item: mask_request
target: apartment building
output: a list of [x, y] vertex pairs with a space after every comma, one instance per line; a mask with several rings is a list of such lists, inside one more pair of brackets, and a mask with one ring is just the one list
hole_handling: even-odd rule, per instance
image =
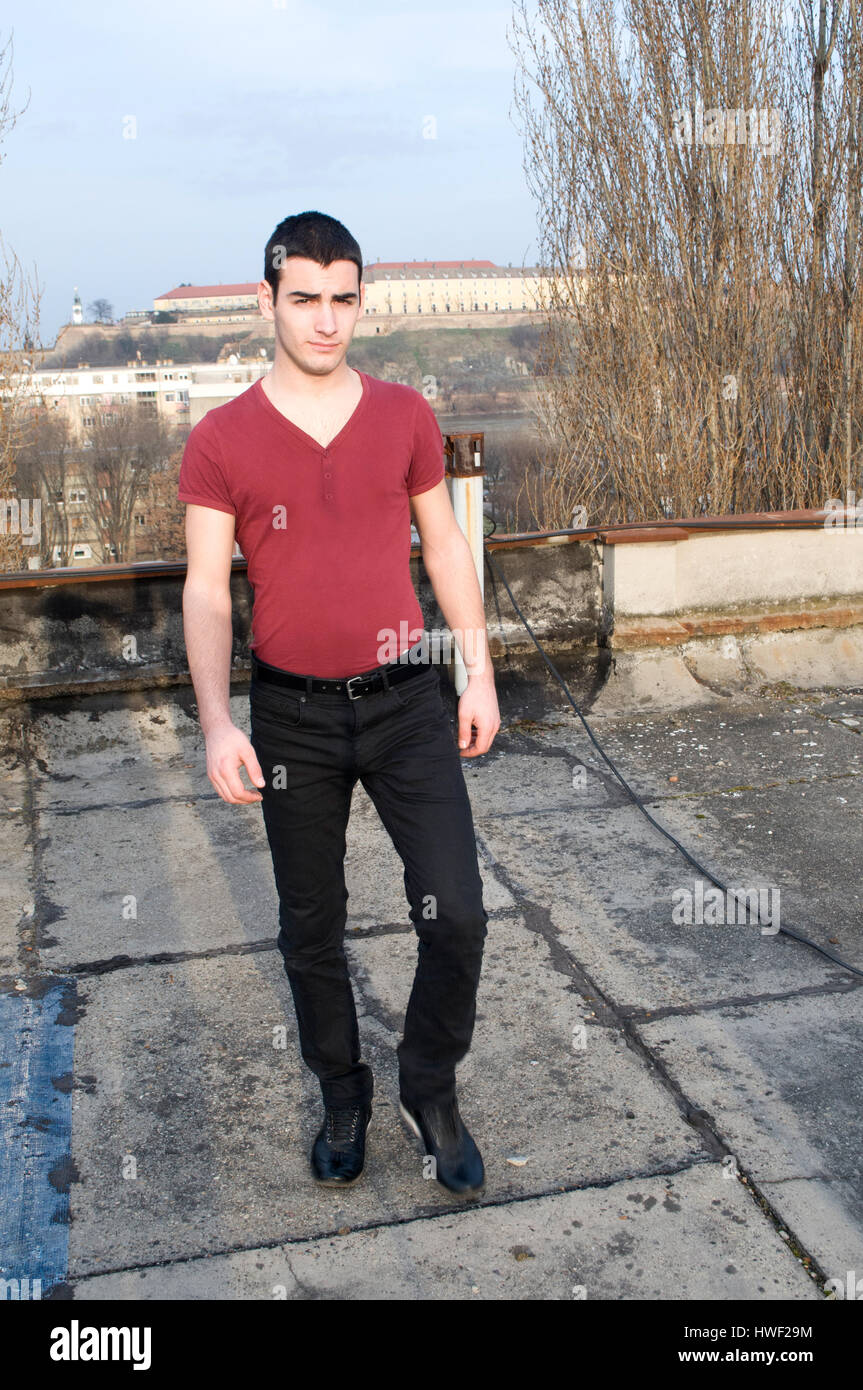
[[92, 368], [84, 363], [75, 368], [36, 370], [13, 377], [10, 388], [20, 397], [27, 397], [66, 416], [75, 437], [82, 437], [95, 423], [98, 415], [108, 413], [116, 407], [133, 403], [157, 413], [171, 423], [193, 427], [209, 409], [238, 394], [271, 368], [270, 359], [262, 356], [247, 360], [232, 357], [226, 362], [177, 364], [170, 360], [128, 363], [126, 368]]

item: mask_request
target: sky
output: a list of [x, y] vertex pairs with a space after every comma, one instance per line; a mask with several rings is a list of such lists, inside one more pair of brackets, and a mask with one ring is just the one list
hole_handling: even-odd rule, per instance
[[510, 4], [437, 0], [436, 4], [286, 0], [74, 0], [3, 0], [0, 42], [13, 38], [13, 109], [30, 102], [0, 146], [0, 233], [42, 286], [40, 337], [47, 346], [70, 316], [75, 285], [86, 308], [96, 298], [108, 299], [118, 317], [130, 309], [151, 309], [153, 298], [178, 285], [254, 281], [261, 277], [264, 245], [279, 220], [312, 208], [342, 220], [362, 247], [364, 261], [489, 259], [497, 263], [534, 264], [538, 256], [536, 212], [523, 172], [523, 143], [514, 95], [513, 11]]

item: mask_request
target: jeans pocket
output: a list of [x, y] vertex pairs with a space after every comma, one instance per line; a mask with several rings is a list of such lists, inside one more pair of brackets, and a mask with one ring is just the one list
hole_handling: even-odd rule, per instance
[[263, 721], [284, 726], [295, 726], [301, 724], [305, 700], [298, 693], [272, 684], [252, 682], [250, 689], [250, 713], [253, 721]]
[[404, 708], [425, 698], [435, 698], [442, 703], [440, 692], [440, 682], [436, 669], [430, 666], [423, 672], [411, 678], [392, 685], [392, 690], [399, 705]]

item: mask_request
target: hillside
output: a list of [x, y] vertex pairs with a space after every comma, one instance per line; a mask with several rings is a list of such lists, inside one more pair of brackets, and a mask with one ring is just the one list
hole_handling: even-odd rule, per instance
[[[379, 336], [355, 336], [347, 357], [351, 365], [383, 379], [401, 381], [426, 391], [439, 411], [471, 413], [522, 411], [532, 391], [535, 365], [542, 332], [541, 324], [521, 323], [513, 326], [415, 329], [392, 332]], [[87, 326], [67, 329], [39, 365], [43, 367], [123, 366], [139, 357], [148, 363], [169, 359], [175, 362], [214, 362], [234, 351], [242, 357], [259, 357], [261, 348], [272, 356], [272, 329], [264, 325], [223, 327], [216, 332], [182, 331], [180, 325], [138, 328]]]

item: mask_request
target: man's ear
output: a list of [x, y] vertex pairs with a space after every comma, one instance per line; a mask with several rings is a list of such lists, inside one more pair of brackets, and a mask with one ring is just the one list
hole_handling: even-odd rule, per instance
[[270, 320], [274, 320], [274, 308], [271, 288], [268, 281], [264, 279], [259, 282], [257, 288], [259, 309], [263, 317]]

